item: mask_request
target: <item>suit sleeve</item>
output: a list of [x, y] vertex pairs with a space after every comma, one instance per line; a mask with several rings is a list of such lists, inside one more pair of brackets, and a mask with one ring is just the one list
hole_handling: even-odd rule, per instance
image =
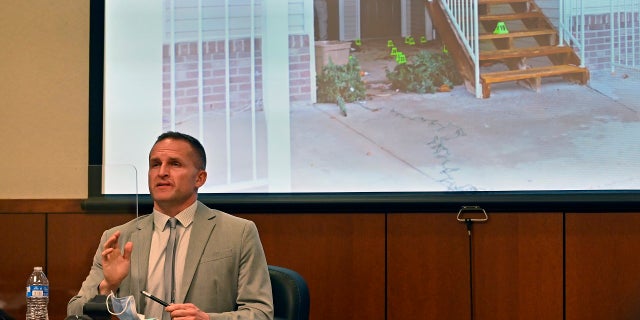
[[261, 243], [256, 225], [252, 221], [248, 221], [245, 225], [242, 234], [242, 239], [240, 251], [240, 261], [238, 273], [238, 291], [236, 301], [238, 307], [238, 311], [218, 314], [210, 314], [210, 319], [236, 319], [235, 316], [239, 316], [240, 319], [260, 319], [269, 320], [273, 319], [273, 302], [270, 279], [265, 254]]

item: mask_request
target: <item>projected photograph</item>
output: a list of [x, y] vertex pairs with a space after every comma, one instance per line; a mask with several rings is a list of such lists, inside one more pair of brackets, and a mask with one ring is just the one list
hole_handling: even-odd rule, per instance
[[[167, 1], [105, 2], [104, 164], [125, 163], [137, 167], [140, 192], [146, 192], [147, 153], [158, 134], [170, 130], [185, 132], [201, 140], [208, 154], [208, 182], [199, 190], [204, 193], [522, 191], [593, 190], [640, 190], [640, 2], [619, 0], [521, 1], [511, 4], [485, 4], [481, 1], [298, 0], [281, 3], [254, 0], [232, 1]], [[105, 187], [106, 193], [119, 193], [115, 185]]]

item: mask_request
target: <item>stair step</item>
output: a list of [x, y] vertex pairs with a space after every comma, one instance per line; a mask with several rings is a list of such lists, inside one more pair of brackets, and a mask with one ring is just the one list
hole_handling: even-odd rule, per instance
[[588, 69], [572, 65], [554, 65], [552, 66], [537, 67], [521, 70], [513, 70], [494, 72], [482, 74], [480, 75], [482, 86], [483, 98], [489, 98], [491, 84], [496, 83], [515, 81], [529, 79], [533, 79], [546, 77], [570, 75], [580, 75], [579, 82], [584, 84], [588, 79]]
[[[479, 40], [484, 40], [481, 46], [486, 49], [493, 47], [493, 51], [481, 50], [479, 59], [483, 62], [501, 61], [511, 70], [487, 73], [480, 72], [480, 84], [483, 98], [489, 98], [492, 84], [504, 82], [521, 81], [527, 86], [538, 91], [541, 85], [541, 78], [558, 76], [567, 81], [573, 81], [585, 85], [589, 79], [589, 70], [583, 67], [578, 67], [581, 61], [570, 46], [558, 46], [558, 33], [534, 0], [478, 0], [479, 7], [478, 16], [481, 22], [481, 28], [487, 33], [476, 35]], [[448, 19], [439, 18], [446, 15], [443, 8], [434, 1], [427, 1], [426, 5], [434, 19], [434, 26], [441, 30], [443, 35], [443, 43], [456, 50], [451, 50], [459, 70], [469, 84], [475, 83], [474, 65], [466, 55], [459, 53], [464, 51], [462, 40]], [[533, 67], [522, 70], [518, 69], [520, 58], [545, 57], [549, 58], [550, 66]], [[498, 27], [497, 22], [503, 22], [511, 30], [506, 34], [494, 34], [492, 30]], [[534, 63], [539, 65], [543, 59]], [[468, 38], [464, 40], [476, 40]], [[504, 30], [500, 24], [500, 29]]]
[[552, 65], [554, 66], [535, 67], [522, 70], [513, 70], [485, 73], [480, 76], [483, 82], [489, 84], [493, 83], [513, 81], [533, 78], [557, 76], [569, 74], [582, 73], [586, 73], [588, 69], [577, 66], [571, 65]]
[[485, 15], [479, 17], [479, 21], [508, 21], [528, 19], [535, 18], [542, 18], [543, 16], [541, 12], [532, 11], [530, 12], [526, 12], [506, 14]]
[[499, 60], [512, 58], [529, 57], [533, 57], [546, 56], [556, 54], [569, 54], [573, 52], [572, 48], [568, 46], [543, 46], [539, 47], [535, 47], [520, 49], [499, 50], [480, 52], [480, 61]]
[[499, 34], [487, 33], [479, 35], [479, 39], [482, 40], [503, 39], [508, 38], [516, 38], [529, 37], [547, 35], [555, 35], [556, 31], [552, 29], [539, 29], [535, 30], [519, 31], [514, 32], [510, 32], [507, 34]]

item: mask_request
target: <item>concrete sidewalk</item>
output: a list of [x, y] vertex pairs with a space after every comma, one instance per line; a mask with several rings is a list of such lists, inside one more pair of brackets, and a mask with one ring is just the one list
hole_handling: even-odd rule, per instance
[[364, 185], [371, 191], [413, 191], [583, 189], [638, 189], [640, 182], [640, 72], [625, 71], [612, 74], [607, 72], [593, 73], [589, 86], [571, 84], [558, 79], [544, 79], [540, 94], [513, 83], [495, 84], [490, 99], [477, 99], [460, 85], [450, 92], [433, 94], [411, 94], [377, 91], [369, 101], [347, 104], [348, 117], [343, 117], [335, 104], [296, 105], [291, 114], [292, 132], [293, 190], [334, 191], [362, 191]]

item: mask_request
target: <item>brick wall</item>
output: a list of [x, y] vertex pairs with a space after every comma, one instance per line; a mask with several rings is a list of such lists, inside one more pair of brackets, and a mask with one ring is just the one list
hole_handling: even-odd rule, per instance
[[310, 52], [310, 48], [309, 37], [305, 36], [289, 36], [289, 71], [290, 93], [290, 101], [311, 101], [311, 87]]
[[[198, 82], [198, 46], [196, 42], [175, 44], [175, 80], [176, 120], [181, 121], [198, 110], [199, 91]], [[202, 90], [204, 111], [220, 110], [226, 107], [226, 95], [225, 76], [226, 72], [225, 49], [225, 40], [204, 42], [202, 46], [203, 70], [203, 83]], [[235, 110], [241, 110], [250, 106], [251, 102], [251, 38], [229, 40], [229, 93], [230, 109]], [[289, 61], [290, 101], [311, 101], [311, 88], [310, 51], [309, 38], [305, 35], [289, 35]], [[171, 70], [169, 53], [170, 47], [164, 45], [163, 52], [163, 122], [167, 130], [170, 121], [171, 85]], [[262, 92], [262, 72], [261, 39], [256, 39], [254, 44], [255, 54], [255, 79], [256, 108], [261, 108]]]
[[[592, 70], [602, 70], [611, 68], [611, 57], [613, 56], [617, 63], [628, 64], [633, 60], [636, 64], [640, 62], [640, 24], [638, 12], [622, 14], [613, 14], [613, 25], [610, 14], [597, 14], [585, 16], [585, 65]], [[611, 30], [612, 26], [614, 31], [614, 38], [611, 37]], [[612, 40], [614, 45], [614, 49], [612, 54], [611, 46]]]

